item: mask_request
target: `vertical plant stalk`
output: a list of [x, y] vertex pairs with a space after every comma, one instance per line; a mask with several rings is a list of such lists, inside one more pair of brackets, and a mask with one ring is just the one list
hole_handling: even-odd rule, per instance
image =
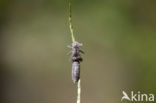
[[75, 42], [74, 33], [72, 22], [71, 7], [71, 3], [69, 3], [69, 25], [71, 34], [72, 42]]
[[81, 101], [80, 102], [81, 98], [81, 85], [80, 78], [77, 85], [78, 86], [77, 89], [77, 103], [80, 103]]
[[[69, 3], [69, 26], [71, 34], [72, 42], [75, 42], [74, 32], [72, 22], [71, 8], [71, 3]], [[81, 85], [80, 78], [77, 84], [77, 103], [80, 103], [81, 101]]]

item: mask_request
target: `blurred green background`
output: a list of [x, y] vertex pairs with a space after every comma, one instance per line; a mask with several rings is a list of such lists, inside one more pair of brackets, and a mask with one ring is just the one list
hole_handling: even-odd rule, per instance
[[[72, 16], [75, 36], [78, 41], [83, 43], [82, 49], [86, 52], [83, 56], [84, 60], [81, 64], [81, 67], [82, 103], [120, 103], [123, 90], [130, 93], [130, 91], [139, 91], [142, 93], [151, 93], [156, 94], [156, 46], [156, 0], [72, 0]], [[1, 92], [0, 102], [3, 103], [76, 103], [77, 86], [73, 84], [71, 77], [71, 63], [67, 54], [70, 50], [67, 45], [71, 44], [71, 37], [68, 22], [68, 5], [69, 1], [65, 0], [0, 0], [0, 78], [1, 84], [0, 88]]]

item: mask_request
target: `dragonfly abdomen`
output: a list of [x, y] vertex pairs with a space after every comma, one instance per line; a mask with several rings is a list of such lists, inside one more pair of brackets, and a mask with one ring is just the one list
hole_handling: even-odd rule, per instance
[[80, 78], [80, 63], [77, 61], [76, 61], [72, 63], [72, 79], [74, 83], [77, 83]]

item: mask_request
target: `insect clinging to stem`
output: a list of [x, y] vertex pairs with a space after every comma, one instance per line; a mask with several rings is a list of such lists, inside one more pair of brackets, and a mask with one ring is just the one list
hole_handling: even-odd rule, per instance
[[72, 43], [73, 44], [67, 47], [72, 48], [71, 52], [70, 50], [71, 56], [71, 58], [70, 59], [72, 63], [72, 79], [74, 83], [77, 83], [80, 78], [80, 62], [84, 61], [83, 60], [80, 54], [80, 53], [84, 53], [81, 49], [80, 51], [80, 46], [82, 46], [82, 44], [76, 41]]

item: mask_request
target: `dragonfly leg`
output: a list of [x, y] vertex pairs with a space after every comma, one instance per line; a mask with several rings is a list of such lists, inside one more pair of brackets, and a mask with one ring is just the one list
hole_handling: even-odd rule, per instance
[[84, 54], [84, 51], [80, 50], [79, 51]]
[[72, 46], [70, 45], [67, 46], [68, 48], [72, 48]]
[[68, 55], [72, 53], [72, 51], [70, 51], [66, 54]]

